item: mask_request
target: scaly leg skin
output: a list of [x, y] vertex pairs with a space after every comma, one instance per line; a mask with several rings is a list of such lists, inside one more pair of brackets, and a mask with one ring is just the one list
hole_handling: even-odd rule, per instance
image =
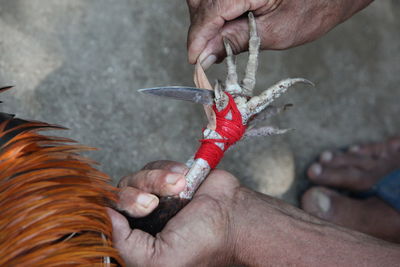
[[231, 94], [238, 94], [242, 93], [242, 90], [238, 82], [238, 77], [236, 69], [236, 61], [234, 56], [230, 45], [228, 40], [225, 37], [223, 40], [225, 48], [227, 55], [226, 59], [227, 67], [227, 75], [225, 85], [225, 91]]
[[252, 129], [245, 132], [244, 138], [250, 137], [267, 136], [277, 135], [284, 134], [291, 130], [292, 129], [281, 129], [271, 126], [266, 126], [255, 129]]
[[[253, 96], [253, 91], [255, 86], [260, 40], [256, 30], [256, 23], [253, 14], [249, 12], [249, 27], [250, 31], [249, 48], [249, 57], [244, 78], [240, 86], [238, 83], [238, 79], [235, 60], [228, 40], [224, 40], [224, 43], [227, 55], [227, 74], [225, 85], [222, 85], [217, 82], [214, 89], [215, 93], [215, 106], [218, 112], [222, 111], [228, 105], [230, 100], [227, 93], [231, 95], [241, 116], [242, 122], [245, 126], [260, 114], [261, 119], [255, 119], [253, 122], [261, 121], [263, 117], [272, 116], [284, 108], [277, 109], [269, 106], [274, 100], [282, 94], [290, 87], [296, 83], [302, 83], [313, 84], [307, 80], [301, 78], [291, 79], [286, 79], [272, 86], [258, 96]], [[186, 175], [187, 187], [179, 196], [174, 198], [170, 197], [160, 199], [160, 204], [151, 214], [146, 217], [138, 219], [129, 219], [131, 227], [144, 230], [154, 235], [161, 231], [170, 218], [172, 217], [189, 202], [198, 188], [212, 169], [207, 161], [201, 158], [196, 159], [193, 157], [186, 163], [190, 168]], [[281, 130], [270, 126], [266, 126], [258, 128], [252, 128], [253, 124], [244, 135], [246, 137], [272, 135], [286, 133], [286, 129]], [[218, 132], [213, 129], [206, 128], [203, 132], [203, 139], [225, 139]], [[232, 120], [233, 115], [231, 110], [225, 115], [225, 119]], [[213, 142], [225, 152], [225, 143]]]
[[250, 32], [249, 47], [249, 57], [246, 69], [245, 76], [242, 82], [243, 92], [244, 96], [252, 96], [256, 81], [256, 74], [258, 66], [258, 56], [260, 44], [260, 38], [257, 34], [256, 25], [255, 19], [252, 13], [249, 13], [249, 28]]

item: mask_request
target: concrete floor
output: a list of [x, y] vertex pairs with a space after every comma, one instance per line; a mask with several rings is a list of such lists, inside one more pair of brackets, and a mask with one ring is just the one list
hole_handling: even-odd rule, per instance
[[[204, 120], [201, 107], [189, 104], [145, 96], [136, 92], [138, 88], [166, 85], [192, 85], [192, 67], [186, 63], [186, 34], [189, 24], [186, 6], [182, 1], [99, 0], [95, 1], [13, 0], [0, 0], [0, 85], [16, 85], [16, 90], [2, 95], [2, 111], [15, 113], [20, 117], [56, 123], [70, 127], [70, 131], [63, 134], [81, 142], [102, 149], [89, 155], [101, 163], [101, 169], [117, 180], [122, 176], [137, 170], [147, 162], [159, 159], [186, 161], [196, 149]], [[282, 198], [296, 204], [299, 194], [308, 186], [304, 174], [306, 168], [323, 149], [346, 148], [350, 144], [377, 141], [400, 132], [400, 88], [400, 2], [396, 0], [380, 0], [318, 41], [289, 51], [264, 52], [261, 57], [257, 87], [260, 91], [284, 77], [305, 77], [315, 82], [316, 88], [296, 87], [280, 99], [280, 103], [290, 102], [296, 104], [293, 109], [273, 121], [276, 125], [297, 129], [285, 136], [254, 139], [238, 145], [227, 154], [220, 167], [232, 172], [250, 187]], [[215, 65], [208, 72], [211, 79], [225, 77], [225, 65]], [[247, 55], [242, 55], [239, 60], [245, 61]]]

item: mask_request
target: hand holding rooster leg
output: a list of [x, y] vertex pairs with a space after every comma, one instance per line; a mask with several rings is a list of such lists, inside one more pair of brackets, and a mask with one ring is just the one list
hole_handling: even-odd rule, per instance
[[141, 217], [145, 216], [155, 209], [159, 203], [159, 200], [156, 195], [165, 197], [170, 196], [176, 196], [185, 189], [185, 178], [184, 173], [186, 173], [188, 169], [185, 165], [170, 161], [158, 161], [149, 163], [139, 171], [131, 175], [126, 176], [121, 179], [118, 186], [122, 189], [119, 194], [119, 201], [118, 206], [119, 210], [127, 212], [130, 215], [134, 217]]
[[[234, 197], [239, 189], [239, 184], [236, 178], [224, 171], [212, 171], [209, 177], [203, 184], [189, 204], [168, 222], [165, 228], [155, 237], [137, 229], [132, 231], [125, 217], [111, 209], [109, 213], [113, 222], [113, 236], [115, 245], [126, 262], [128, 266], [224, 266], [232, 263], [234, 250], [230, 245], [235, 243], [232, 239], [236, 237], [234, 226], [231, 219]], [[185, 165], [173, 162], [163, 161], [152, 163], [134, 175], [125, 178], [121, 181], [120, 186], [133, 185], [141, 188], [124, 187], [119, 205], [120, 210], [129, 211], [131, 216], [140, 217], [149, 214], [156, 206], [157, 201], [152, 202], [146, 209], [137, 201], [143, 196], [149, 195], [155, 197], [152, 193], [162, 196], [176, 195], [185, 188], [183, 173], [187, 171]], [[174, 185], [168, 184], [168, 178], [178, 178]]]
[[[228, 266], [233, 263], [249, 266], [282, 265], [330, 266], [334, 265], [351, 266], [393, 266], [400, 261], [400, 247], [317, 219], [281, 201], [250, 190], [241, 186], [236, 178], [227, 172], [215, 169], [200, 187], [189, 204], [170, 220], [164, 229], [154, 237], [140, 230], [131, 230], [125, 217], [113, 210], [108, 210], [113, 223], [113, 237], [115, 245], [128, 266]], [[183, 164], [163, 161], [150, 164], [143, 170], [122, 180], [121, 186], [134, 185], [140, 188], [126, 187], [119, 205], [121, 209], [131, 211], [132, 216], [145, 216], [155, 208], [157, 201], [144, 210], [136, 207], [141, 205], [138, 200], [140, 195], [149, 193], [174, 195], [184, 188], [184, 179], [179, 175], [187, 171]], [[170, 175], [178, 177], [177, 183], [171, 186], [167, 181]]]
[[221, 40], [225, 37], [231, 44], [235, 55], [248, 49], [248, 25], [246, 19], [243, 15], [247, 12], [253, 12], [255, 16], [261, 41], [261, 49], [286, 49], [316, 40], [337, 25], [349, 18], [355, 13], [370, 4], [373, 0], [356, 0], [352, 1], [338, 0], [309, 0], [305, 1], [291, 0], [215, 0], [211, 1], [187, 0], [190, 13], [191, 23], [187, 40], [189, 62], [193, 64], [199, 61], [205, 69], [217, 61], [222, 61], [226, 54]]
[[[260, 39], [257, 33], [255, 18], [251, 12], [248, 14], [249, 34], [249, 57], [243, 81], [239, 83], [236, 69], [236, 65], [231, 46], [228, 41], [224, 39], [224, 45], [227, 52], [227, 61], [228, 73], [225, 83], [217, 81], [215, 85], [211, 103], [204, 105], [205, 112], [208, 119], [207, 127], [203, 131], [203, 138], [200, 140], [201, 144], [194, 156], [190, 158], [186, 165], [190, 168], [185, 174], [186, 188], [176, 197], [164, 197], [159, 199], [159, 206], [148, 216], [134, 220], [125, 213], [132, 228], [142, 229], [154, 236], [161, 231], [168, 221], [172, 217], [191, 200], [195, 192], [208, 175], [211, 170], [215, 168], [223, 157], [226, 151], [245, 136], [247, 137], [280, 134], [286, 132], [286, 130], [277, 129], [270, 126], [254, 128], [257, 118], [266, 116], [261, 113], [267, 112], [272, 115], [268, 110], [274, 100], [280, 96], [296, 83], [313, 84], [304, 78], [290, 78], [283, 80], [268, 88], [258, 95], [252, 94], [256, 81], [256, 73], [258, 65], [258, 55], [260, 43]], [[197, 64], [195, 70], [194, 80], [197, 87], [204, 91], [213, 90], [201, 66]], [[166, 88], [158, 88], [154, 94], [165, 92]], [[146, 90], [154, 90], [154, 88]]]

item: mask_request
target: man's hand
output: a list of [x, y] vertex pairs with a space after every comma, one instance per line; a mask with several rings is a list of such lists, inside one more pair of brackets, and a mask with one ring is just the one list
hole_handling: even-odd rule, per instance
[[[166, 226], [162, 232], [155, 237], [139, 230], [131, 230], [127, 221], [122, 215], [110, 208], [109, 213], [113, 222], [113, 234], [114, 244], [121, 254], [128, 266], [224, 266], [230, 264], [233, 260], [236, 231], [232, 216], [235, 209], [234, 205], [235, 195], [240, 187], [236, 178], [224, 171], [213, 170], [189, 204], [180, 211]], [[142, 217], [150, 213], [158, 205], [158, 198], [153, 193], [161, 196], [176, 195], [185, 188], [184, 174], [188, 170], [183, 164], [167, 161], [159, 161], [148, 164], [145, 168], [133, 175], [123, 178], [120, 183], [121, 190], [118, 208], [126, 211], [134, 217]]]
[[224, 36], [229, 40], [235, 54], [248, 50], [248, 25], [246, 16], [242, 16], [247, 12], [252, 11], [256, 17], [257, 27], [261, 41], [261, 49], [285, 49], [296, 46], [315, 40], [372, 2], [374, 0], [306, 0], [302, 1], [296, 0], [187, 0], [191, 20], [191, 24], [188, 35], [188, 52], [189, 62], [193, 64], [200, 61], [205, 69], [217, 61], [222, 61], [225, 55], [222, 39]]
[[[249, 266], [282, 266], [289, 265], [322, 266], [394, 266], [400, 261], [400, 247], [392, 244], [346, 229], [328, 223], [311, 216], [296, 208], [281, 201], [240, 186], [236, 178], [224, 171], [214, 169], [200, 187], [191, 202], [169, 221], [164, 230], [155, 237], [137, 229], [132, 231], [126, 219], [119, 213], [111, 209], [109, 211], [113, 226], [113, 242], [128, 266], [225, 266], [233, 264]], [[146, 216], [158, 205], [158, 198], [152, 192], [160, 196], [175, 195], [185, 188], [184, 174], [187, 169], [183, 164], [169, 161], [157, 161], [149, 164], [142, 170], [133, 175], [123, 178], [119, 185], [123, 188], [120, 195], [119, 209], [125, 210], [134, 217]]]

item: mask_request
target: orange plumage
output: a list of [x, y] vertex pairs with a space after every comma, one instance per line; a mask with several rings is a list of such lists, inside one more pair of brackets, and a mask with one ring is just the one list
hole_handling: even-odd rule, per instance
[[[111, 180], [108, 176], [93, 167], [93, 162], [77, 153], [91, 148], [78, 145], [70, 139], [40, 135], [37, 131], [59, 129], [63, 127], [43, 123], [18, 119], [8, 114], [0, 113], [0, 266], [74, 266], [78, 265], [97, 266], [107, 266], [110, 259], [113, 264], [124, 264], [116, 251], [112, 246], [111, 239], [111, 223], [105, 208], [116, 200], [116, 189], [107, 183]], [[1, 88], [0, 92], [10, 88]]]

